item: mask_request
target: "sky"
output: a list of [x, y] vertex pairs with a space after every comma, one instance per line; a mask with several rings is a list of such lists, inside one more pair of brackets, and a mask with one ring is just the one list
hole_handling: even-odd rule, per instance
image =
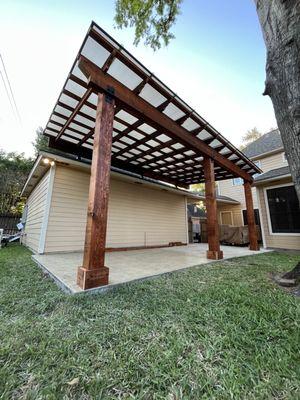
[[[271, 100], [261, 94], [264, 89], [266, 52], [253, 0], [183, 0], [181, 13], [173, 30], [176, 37], [167, 47], [155, 52], [148, 48], [141, 42], [138, 47], [133, 46], [134, 34], [131, 28], [120, 30], [114, 27], [115, 0], [88, 0], [82, 1], [54, 0], [50, 1], [24, 0], [1, 0], [0, 5], [0, 53], [4, 60], [21, 118], [21, 123], [15, 116], [6, 95], [4, 85], [0, 79], [0, 147], [6, 151], [24, 152], [28, 157], [33, 155], [33, 144], [36, 128], [45, 126], [92, 19], [110, 34], [185, 101], [235, 145], [241, 144], [241, 138], [249, 129], [256, 127], [263, 133], [277, 127]], [[0, 64], [0, 70], [3, 75], [3, 69]]]

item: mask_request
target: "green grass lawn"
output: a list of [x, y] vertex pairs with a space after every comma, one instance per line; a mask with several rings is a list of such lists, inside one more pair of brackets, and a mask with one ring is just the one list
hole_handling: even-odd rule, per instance
[[0, 250], [1, 317], [0, 382], [0, 399], [244, 399], [300, 399], [300, 360], [299, 356], [300, 334], [300, 312], [299, 299], [276, 287], [269, 279], [269, 272], [290, 270], [299, 257], [285, 254], [271, 253], [225, 261], [221, 263], [202, 266], [152, 280], [128, 285], [106, 294], [69, 296], [61, 292], [51, 280], [43, 275], [39, 268], [32, 262], [30, 252], [20, 246], [12, 246]]

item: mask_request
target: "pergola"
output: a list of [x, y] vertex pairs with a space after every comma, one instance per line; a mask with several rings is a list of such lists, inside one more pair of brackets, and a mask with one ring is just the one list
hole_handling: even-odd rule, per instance
[[250, 243], [250, 249], [258, 251], [251, 187], [253, 177], [260, 169], [228, 141], [195, 111], [191, 108], [111, 37], [98, 26], [92, 22], [45, 129], [44, 134], [50, 137], [48, 146], [75, 155], [79, 158], [87, 158], [92, 160], [86, 231], [83, 264], [78, 270], [78, 284], [85, 289], [94, 287], [108, 283], [109, 270], [105, 265], [105, 250], [110, 171], [112, 166], [143, 176], [184, 188], [196, 183], [205, 182], [208, 235], [208, 245], [207, 258], [218, 259], [224, 257], [220, 251], [215, 189], [215, 181], [237, 177], [243, 177], [247, 209]]

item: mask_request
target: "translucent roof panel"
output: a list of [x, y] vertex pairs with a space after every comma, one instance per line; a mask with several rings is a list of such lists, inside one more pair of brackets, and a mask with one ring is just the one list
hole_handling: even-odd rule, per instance
[[[89, 80], [83, 72], [81, 61], [89, 62], [100, 78], [110, 82], [112, 86], [117, 85], [122, 93], [126, 93], [125, 99], [121, 100], [119, 93], [115, 92], [115, 111], [112, 138], [112, 165], [142, 175], [152, 176], [155, 171], [155, 179], [159, 179], [175, 185], [187, 185], [204, 181], [202, 164], [204, 154], [212, 154], [215, 159], [216, 154], [227, 162], [216, 163], [216, 179], [223, 179], [236, 176], [232, 171], [239, 166], [238, 171], [246, 171], [252, 174], [259, 172], [258, 168], [183, 100], [164, 84], [114, 39], [97, 25], [92, 22], [52, 112], [44, 132], [50, 138], [49, 147], [92, 159], [93, 139], [98, 99], [98, 95], [108, 88], [103, 86], [97, 89], [95, 85], [89, 85]], [[227, 169], [228, 159], [235, 168]], [[136, 105], [140, 104], [139, 110]]]
[[142, 78], [141, 78], [123, 63], [117, 59], [115, 59], [110, 67], [108, 71], [108, 73], [123, 84], [130, 89], [134, 89], [138, 84], [142, 82]]
[[164, 96], [160, 94], [160, 92], [153, 88], [151, 85], [147, 84], [143, 87], [143, 88], [140, 94], [140, 98], [141, 97], [147, 101], [152, 105], [155, 107], [159, 106], [161, 104], [168, 99]]
[[110, 54], [110, 52], [108, 51], [102, 46], [98, 43], [92, 38], [88, 37], [82, 49], [81, 54], [83, 55], [90, 60], [96, 65], [99, 67], [102, 67], [105, 61], [106, 61]]

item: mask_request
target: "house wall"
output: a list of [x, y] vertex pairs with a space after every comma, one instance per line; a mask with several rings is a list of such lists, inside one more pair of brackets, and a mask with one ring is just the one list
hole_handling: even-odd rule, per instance
[[239, 226], [243, 225], [242, 209], [241, 209], [240, 205], [224, 204], [218, 204], [217, 208], [218, 212], [218, 220], [219, 224], [228, 224], [229, 220], [229, 213], [231, 213], [231, 217], [232, 225], [235, 226]]
[[30, 195], [27, 201], [27, 215], [26, 222], [24, 230], [24, 235], [21, 242], [35, 252], [38, 252], [44, 215], [46, 206], [46, 202], [49, 185], [50, 175], [50, 169], [40, 181], [34, 189]]
[[260, 203], [260, 212], [263, 235], [264, 247], [283, 249], [292, 249], [300, 250], [300, 234], [272, 234], [271, 226], [269, 224], [268, 218], [267, 214], [268, 212], [266, 204], [266, 198], [264, 188], [287, 184], [293, 181], [289, 178], [267, 183], [267, 182], [262, 186], [257, 187], [259, 203]]
[[[108, 216], [107, 239], [106, 247], [122, 247], [160, 245], [165, 245], [171, 242], [178, 241], [186, 243], [187, 237], [186, 205], [185, 196], [179, 195], [162, 190], [157, 190], [141, 185], [112, 178], [110, 192]], [[56, 169], [46, 237], [45, 252], [64, 251], [78, 251], [83, 250], [85, 231], [90, 174], [87, 172], [57, 165]]]
[[[228, 210], [232, 209], [235, 214], [235, 221], [234, 226], [243, 225], [242, 210], [246, 208], [245, 200], [244, 191], [243, 185], [233, 185], [232, 179], [228, 179], [230, 180], [218, 181], [219, 193], [221, 195], [227, 196], [240, 202], [240, 206], [232, 206], [235, 208], [233, 209], [229, 206]], [[264, 173], [270, 170], [282, 167], [287, 166], [287, 162], [285, 161], [283, 156], [284, 152], [280, 151], [279, 153], [273, 154], [269, 156], [265, 156], [262, 158], [256, 157], [255, 161], [259, 160], [261, 165], [260, 167]], [[254, 186], [252, 189], [253, 204], [254, 208], [258, 208], [256, 189]], [[237, 217], [240, 213], [241, 218]], [[220, 214], [219, 219], [220, 221]]]

